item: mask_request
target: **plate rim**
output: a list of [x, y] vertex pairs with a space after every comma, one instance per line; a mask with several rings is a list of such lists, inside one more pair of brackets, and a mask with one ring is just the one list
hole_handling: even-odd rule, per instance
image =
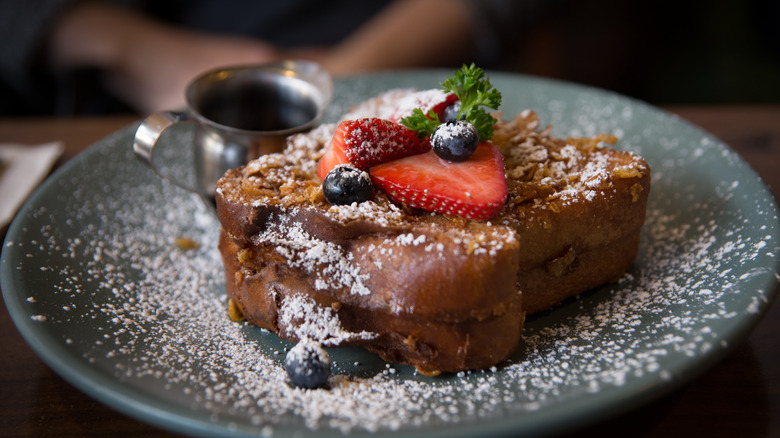
[[[61, 166], [40, 185], [21, 208], [8, 228], [3, 244], [0, 265], [0, 281], [3, 297], [10, 316], [19, 333], [43, 362], [71, 384], [103, 403], [140, 421], [169, 430], [205, 436], [218, 432], [232, 434], [225, 428], [226, 420], [213, 422], [170, 412], [155, 404], [153, 398], [138, 392], [144, 403], [104, 384], [92, 386], [77, 369], [66, 366], [65, 362], [56, 360], [56, 349], [68, 350], [63, 346], [36, 336], [37, 327], [21, 306], [23, 292], [16, 293], [16, 286], [12, 284], [13, 271], [8, 248], [10, 242], [22, 232], [28, 215], [38, 199], [50, 190], [62, 175], [81, 165], [93, 155], [108, 147], [110, 139], [131, 135], [138, 123], [134, 122], [96, 142]], [[568, 425], [555, 428], [556, 433], [570, 430], [610, 418], [645, 404], [675, 390], [716, 365], [742, 343], [753, 328], [760, 322], [776, 299], [778, 279], [768, 275], [762, 287], [768, 299], [758, 312], [739, 319], [730, 333], [732, 338], [738, 338], [739, 342], [730, 342], [726, 348], [714, 349], [686, 362], [681, 374], [667, 384], [641, 388], [621, 403], [613, 402], [619, 408], [605, 413], [603, 404], [593, 403], [594, 408], [583, 407], [577, 408], [578, 415], [569, 415], [566, 420], [575, 420]], [[539, 81], [558, 87], [565, 87], [580, 92], [587, 90], [595, 93], [612, 95], [655, 112], [659, 112], [677, 123], [696, 129], [700, 135], [716, 139], [719, 145], [732, 153], [744, 168], [759, 181], [777, 219], [778, 213], [777, 201], [765, 182], [751, 166], [727, 144], [701, 128], [672, 113], [639, 100], [610, 91], [560, 80], [507, 72], [487, 72], [491, 76], [501, 76], [508, 80]], [[466, 424], [452, 423], [453, 427], [461, 430], [389, 431], [384, 435], [395, 435], [428, 437], [439, 436], [468, 436], [476, 431], [488, 430], [487, 434], [526, 433], [538, 433], [551, 430], [541, 414], [539, 419], [529, 422], [528, 418], [509, 419], [502, 417], [488, 424], [472, 421]], [[444, 69], [411, 69], [387, 71], [341, 77], [335, 81], [348, 82], [354, 80], [376, 81], [380, 78], [400, 74], [410, 77], [424, 75], [432, 77], [450, 72]], [[286, 429], [274, 430], [274, 436], [283, 436], [289, 432], [303, 436], [344, 436], [336, 431], [305, 429], [293, 432]], [[352, 436], [375, 435], [358, 429], [351, 432]], [[101, 382], [105, 380], [110, 384], [113, 380], [101, 374], [95, 374]], [[775, 277], [780, 267], [775, 247]], [[772, 233], [776, 238], [779, 224], [775, 221]], [[243, 430], [235, 429], [236, 436], [243, 436]], [[182, 411], [177, 405], [175, 411]]]

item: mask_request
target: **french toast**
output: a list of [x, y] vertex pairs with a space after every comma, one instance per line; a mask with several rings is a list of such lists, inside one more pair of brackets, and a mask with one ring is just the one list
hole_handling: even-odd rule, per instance
[[[497, 120], [492, 141], [503, 156], [506, 178], [506, 203], [490, 220], [467, 219], [397, 204], [379, 189], [365, 202], [334, 206], [325, 199], [317, 166], [337, 127], [328, 124], [290, 138], [285, 152], [262, 156], [245, 166], [228, 171], [218, 183], [216, 194], [217, 215], [222, 225], [219, 247], [224, 263], [228, 296], [247, 321], [293, 341], [311, 337], [326, 346], [361, 346], [391, 362], [415, 365], [423, 374], [488, 368], [506, 359], [518, 346], [525, 315], [546, 310], [571, 297], [615, 279], [628, 268], [636, 255], [650, 184], [650, 168], [639, 156], [603, 146], [616, 140], [610, 136], [564, 140], [551, 137], [549, 128], [541, 130], [535, 112], [525, 111], [512, 120]], [[367, 116], [386, 117], [410, 91], [392, 90], [357, 107], [344, 118]]]

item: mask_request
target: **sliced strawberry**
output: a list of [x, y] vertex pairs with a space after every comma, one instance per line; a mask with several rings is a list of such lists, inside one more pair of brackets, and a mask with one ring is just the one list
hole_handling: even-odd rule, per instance
[[333, 168], [340, 164], [345, 164], [350, 163], [345, 150], [344, 137], [349, 127], [349, 122], [343, 122], [338, 125], [330, 144], [327, 146], [323, 155], [318, 162], [318, 176], [323, 180]]
[[505, 203], [507, 195], [507, 187], [503, 157], [499, 150], [490, 142], [481, 142], [469, 160], [458, 163], [449, 162], [438, 157], [433, 151], [382, 164], [371, 168], [369, 172], [376, 186], [381, 187], [393, 201], [412, 207], [472, 219], [490, 219], [498, 213]]
[[443, 120], [443, 114], [445, 109], [451, 104], [459, 99], [454, 93], [446, 93], [440, 89], [432, 89], [430, 90], [420, 91], [412, 93], [401, 99], [389, 119], [395, 122], [400, 122], [400, 120], [411, 115], [414, 109], [419, 108], [426, 116], [432, 109], [438, 117], [440, 121]]
[[365, 118], [361, 119], [344, 121], [339, 124], [333, 137], [323, 156], [318, 163], [318, 174], [322, 180], [336, 165], [349, 163], [361, 170], [367, 170], [371, 167], [382, 163], [430, 151], [430, 144], [428, 140], [418, 138], [415, 132], [402, 125], [385, 119], [375, 118]]

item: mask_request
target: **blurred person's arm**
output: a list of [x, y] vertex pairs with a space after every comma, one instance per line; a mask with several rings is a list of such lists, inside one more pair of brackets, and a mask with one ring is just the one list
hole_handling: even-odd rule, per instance
[[98, 67], [107, 71], [115, 93], [134, 107], [145, 112], [183, 105], [183, 88], [197, 73], [222, 65], [272, 61], [286, 56], [319, 60], [333, 74], [345, 74], [378, 69], [453, 65], [474, 60], [475, 47], [473, 10], [463, 1], [441, 0], [401, 0], [388, 7], [333, 48], [312, 49], [302, 48], [279, 52], [272, 46], [257, 40], [198, 33], [164, 24], [147, 17], [101, 2], [83, 2], [74, 7], [59, 22], [52, 35], [50, 49], [52, 64], [60, 68], [87, 66]]
[[196, 32], [162, 23], [143, 15], [98, 1], [78, 2], [59, 19], [50, 36], [48, 58], [53, 69], [97, 68], [105, 71], [112, 89], [117, 96], [140, 111], [145, 112], [182, 106], [185, 85], [196, 75], [206, 70], [224, 65], [266, 62], [285, 57], [316, 59], [335, 75], [380, 69], [437, 66], [457, 66], [462, 62], [480, 61], [479, 55], [494, 47], [493, 40], [483, 36], [493, 34], [495, 21], [487, 22], [485, 17], [508, 14], [495, 14], [496, 8], [507, 8], [527, 1], [499, 0], [398, 0], [332, 48], [300, 48], [281, 51], [261, 40]]
[[390, 6], [380, 14], [326, 54], [322, 61], [329, 70], [335, 74], [391, 68], [420, 67], [457, 64], [471, 59], [475, 49], [470, 11], [464, 2], [448, 0], [402, 0]]

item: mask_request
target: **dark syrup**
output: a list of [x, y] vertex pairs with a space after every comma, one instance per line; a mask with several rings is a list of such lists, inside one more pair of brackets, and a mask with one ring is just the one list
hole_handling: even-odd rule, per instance
[[274, 131], [290, 129], [311, 122], [317, 115], [317, 106], [310, 96], [292, 89], [274, 88], [264, 83], [239, 84], [228, 89], [217, 89], [210, 93], [203, 96], [199, 104], [199, 112], [205, 117], [220, 124], [244, 130], [261, 131]]

